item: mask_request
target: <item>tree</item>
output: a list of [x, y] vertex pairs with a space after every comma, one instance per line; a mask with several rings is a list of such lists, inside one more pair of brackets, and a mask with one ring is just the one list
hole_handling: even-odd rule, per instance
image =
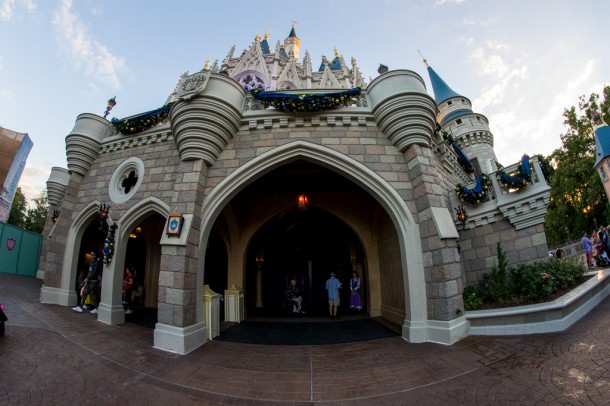
[[549, 245], [553, 246], [581, 237], [584, 231], [590, 231], [600, 225], [607, 225], [610, 219], [610, 212], [607, 198], [598, 174], [593, 168], [596, 160], [595, 153], [595, 140], [592, 116], [592, 111], [599, 111], [605, 123], [610, 123], [610, 86], [606, 86], [603, 90], [603, 100], [596, 94], [592, 94], [587, 98], [580, 96], [578, 108], [574, 107], [564, 110], [564, 123], [568, 128], [566, 133], [561, 136], [562, 146], [554, 151], [550, 156], [556, 169], [552, 179], [551, 200], [545, 220], [545, 229]]
[[27, 203], [26, 198], [21, 191], [21, 187], [18, 187], [15, 194], [7, 222], [7, 223], [15, 226], [21, 228], [25, 228], [27, 213]]
[[24, 228], [30, 231], [38, 233], [42, 233], [45, 225], [46, 218], [48, 211], [49, 207], [48, 198], [45, 190], [38, 195], [38, 197], [34, 198], [33, 201], [35, 207], [27, 210], [27, 214]]

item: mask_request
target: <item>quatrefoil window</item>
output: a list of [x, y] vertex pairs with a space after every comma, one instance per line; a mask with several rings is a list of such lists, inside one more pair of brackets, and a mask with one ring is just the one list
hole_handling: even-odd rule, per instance
[[138, 178], [138, 177], [135, 171], [130, 171], [128, 177], [124, 179], [121, 183], [121, 185], [124, 189], [125, 194], [128, 194], [133, 187], [137, 184]]
[[123, 203], [129, 200], [137, 191], [141, 185], [144, 174], [144, 162], [139, 158], [135, 157], [131, 157], [121, 163], [114, 172], [110, 181], [109, 188], [109, 193], [111, 201], [115, 203]]

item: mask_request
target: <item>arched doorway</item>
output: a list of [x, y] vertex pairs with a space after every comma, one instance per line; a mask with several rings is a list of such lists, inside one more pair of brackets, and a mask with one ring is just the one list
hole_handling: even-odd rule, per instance
[[131, 268], [133, 275], [134, 282], [132, 297], [123, 299], [128, 302], [129, 310], [126, 314], [125, 321], [138, 323], [153, 328], [157, 320], [159, 278], [161, 251], [160, 240], [165, 224], [165, 218], [157, 213], [151, 213], [148, 217], [144, 218], [130, 230], [123, 266], [123, 278], [127, 268]]
[[[325, 284], [331, 272], [335, 272], [336, 276], [342, 281], [344, 287], [341, 293], [342, 310], [345, 314], [349, 306], [349, 283], [353, 270], [358, 270], [357, 258], [364, 258], [363, 249], [355, 234], [346, 225], [333, 215], [319, 208], [310, 208], [304, 211], [294, 208], [287, 210], [268, 221], [254, 236], [246, 254], [246, 284], [245, 282], [247, 314], [254, 316], [268, 316], [291, 315], [283, 306], [285, 290], [290, 280], [295, 279], [303, 297], [303, 306], [308, 316], [328, 316], [328, 308]], [[362, 294], [366, 308], [366, 295], [363, 290]]]

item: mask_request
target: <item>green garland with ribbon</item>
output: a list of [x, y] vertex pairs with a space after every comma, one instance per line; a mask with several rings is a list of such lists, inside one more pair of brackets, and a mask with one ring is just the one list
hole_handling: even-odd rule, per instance
[[446, 131], [442, 129], [439, 123], [436, 124], [435, 133], [437, 135], [441, 134], [445, 142], [451, 146], [456, 154], [458, 164], [459, 164], [466, 173], [471, 174], [475, 171], [474, 167], [468, 158], [457, 145], [452, 135]]
[[455, 190], [458, 197], [464, 202], [472, 206], [478, 205], [480, 203], [488, 199], [488, 192], [492, 185], [491, 179], [487, 174], [482, 174], [477, 178], [476, 183], [474, 188], [470, 189], [460, 184], [457, 185]]
[[348, 106], [352, 98], [361, 93], [361, 88], [354, 88], [339, 92], [316, 94], [296, 94], [271, 91], [263, 91], [255, 87], [251, 92], [254, 97], [262, 102], [265, 108], [272, 107], [279, 111], [288, 112], [316, 112], [343, 106]]
[[173, 103], [169, 103], [158, 109], [121, 119], [113, 118], [111, 122], [115, 130], [120, 134], [131, 135], [142, 132], [164, 121], [168, 118], [171, 107]]
[[497, 175], [499, 180], [503, 185], [509, 189], [520, 191], [525, 189], [531, 182], [531, 166], [529, 158], [526, 154], [524, 154], [519, 165], [515, 173], [508, 174], [502, 169], [497, 170]]

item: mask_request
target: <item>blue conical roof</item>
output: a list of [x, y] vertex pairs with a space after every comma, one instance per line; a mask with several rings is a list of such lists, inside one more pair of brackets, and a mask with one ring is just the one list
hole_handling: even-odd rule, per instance
[[448, 86], [445, 82], [432, 68], [428, 66], [428, 71], [434, 94], [437, 105], [451, 98], [456, 97], [462, 97]]
[[290, 38], [291, 37], [297, 37], [294, 27], [293, 26], [288, 37]]
[[602, 160], [610, 155], [610, 127], [605, 125], [597, 128], [595, 132], [596, 154], [596, 161], [594, 167], [595, 169]]

